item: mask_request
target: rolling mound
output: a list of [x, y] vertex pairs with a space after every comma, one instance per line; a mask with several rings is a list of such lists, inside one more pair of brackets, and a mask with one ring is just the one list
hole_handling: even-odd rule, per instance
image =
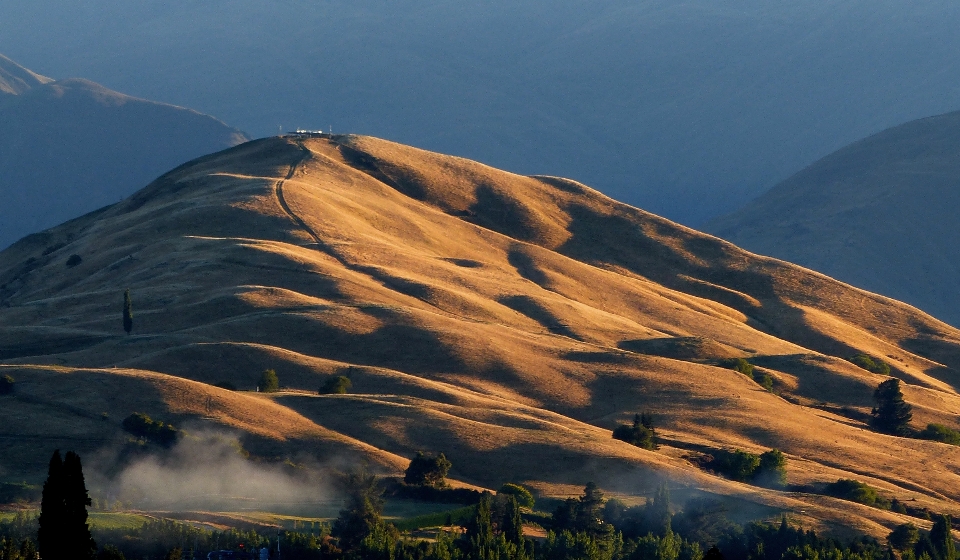
[[[266, 138], [192, 161], [168, 173], [122, 202], [20, 241], [0, 254], [0, 373], [16, 377], [18, 390], [0, 410], [9, 437], [2, 439], [4, 473], [42, 472], [45, 457], [36, 441], [63, 441], [93, 451], [122, 438], [118, 420], [135, 410], [178, 424], [237, 429], [251, 453], [265, 457], [311, 456], [321, 461], [342, 455], [365, 457], [386, 469], [399, 469], [417, 450], [442, 451], [453, 461], [452, 477], [489, 488], [514, 479], [554, 495], [593, 479], [610, 491], [642, 495], [666, 478], [683, 494], [705, 492], [791, 514], [813, 526], [852, 527], [880, 537], [907, 517], [816, 494], [817, 484], [853, 477], [918, 507], [958, 514], [960, 448], [879, 434], [863, 422], [880, 377], [845, 360], [859, 351], [885, 358], [900, 379], [919, 428], [929, 421], [952, 425], [960, 409], [960, 332], [911, 307], [778, 260], [758, 256], [612, 199], [569, 179], [517, 176], [476, 163], [367, 137], [326, 136]], [[773, 491], [724, 479], [698, 467], [705, 454], [738, 448], [761, 453], [774, 446], [787, 454], [791, 492]], [[664, 441], [659, 452], [645, 451], [611, 438], [611, 430], [641, 410], [654, 414]], [[749, 357], [775, 380], [776, 395], [724, 364], [733, 357]], [[351, 377], [350, 395], [319, 395], [316, 390], [335, 374]], [[274, 395], [253, 392], [259, 373], [275, 368], [283, 389]], [[123, 291], [129, 287], [134, 303], [134, 333], [124, 335], [120, 314]], [[236, 393], [212, 386], [224, 380], [238, 387]]]
[[170, 168], [190, 159], [246, 141], [244, 134], [212, 117], [176, 106], [134, 98], [82, 79], [53, 80], [36, 74], [0, 55], [0, 170], [0, 194], [4, 202], [0, 212], [0, 248], [5, 248], [18, 239], [76, 216], [116, 202], [129, 195]]
[[860, 287], [910, 303], [951, 324], [960, 325], [960, 249], [955, 245], [956, 216], [960, 208], [960, 150], [960, 111], [905, 123], [856, 142], [822, 159], [778, 185], [738, 211], [708, 224], [705, 229], [750, 250], [798, 263]]

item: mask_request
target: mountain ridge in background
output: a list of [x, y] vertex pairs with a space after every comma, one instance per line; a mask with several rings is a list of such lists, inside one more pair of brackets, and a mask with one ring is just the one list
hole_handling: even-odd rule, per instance
[[53, 80], [36, 74], [3, 57], [0, 61], [0, 173], [0, 196], [4, 201], [0, 218], [0, 247], [5, 247], [22, 237], [86, 212], [111, 204], [135, 191], [171, 167], [204, 154], [231, 146], [246, 140], [244, 134], [209, 116], [187, 109], [127, 96], [85, 79]]
[[465, 157], [522, 174], [549, 173], [579, 179], [618, 199], [694, 227], [734, 210], [805, 166], [855, 140], [902, 122], [960, 108], [960, 91], [954, 78], [960, 68], [960, 5], [946, 1], [912, 5], [899, 0], [802, 0], [786, 3], [739, 0], [646, 1], [606, 0], [589, 5], [576, 1], [487, 2], [468, 6], [453, 2], [378, 1], [265, 3], [247, 0], [177, 3], [103, 1], [95, 8], [63, 0], [41, 0], [13, 11], [0, 22], [0, 50], [49, 75], [81, 75], [124, 92], [202, 110], [259, 137], [299, 127], [366, 134]]
[[[675, 496], [710, 495], [763, 517], [787, 513], [805, 526], [834, 532], [857, 531], [883, 538], [895, 525], [922, 519], [823, 496], [824, 484], [854, 477], [916, 508], [958, 515], [960, 449], [939, 443], [879, 434], [867, 422], [876, 385], [887, 378], [858, 368], [847, 359], [860, 351], [887, 361], [913, 407], [915, 428], [933, 422], [951, 425], [960, 410], [960, 331], [907, 305], [857, 289], [798, 266], [745, 252], [734, 245], [623, 204], [570, 179], [510, 174], [478, 163], [363, 136], [315, 136], [259, 139], [182, 165], [121, 202], [20, 241], [0, 253], [0, 373], [16, 378], [16, 392], [0, 409], [0, 420], [21, 438], [0, 439], [5, 477], [43, 471], [48, 453], [35, 442], [51, 440], [94, 456], [125, 438], [119, 422], [134, 411], [193, 430], [233, 430], [252, 454], [266, 459], [360, 457], [397, 473], [417, 450], [443, 452], [454, 464], [450, 477], [489, 489], [520, 481], [546, 496], [572, 495], [591, 479], [610, 492], [643, 496], [668, 479]], [[701, 468], [711, 454], [739, 449], [758, 453], [776, 447], [786, 454], [790, 491], [771, 490], [725, 479]], [[646, 451], [611, 438], [612, 429], [638, 412], [653, 413], [662, 438], [660, 451]], [[774, 394], [728, 364], [733, 357], [746, 357], [774, 381]], [[267, 395], [253, 390], [263, 369], [275, 369], [283, 390]], [[350, 394], [320, 395], [317, 389], [339, 374], [352, 379]], [[128, 288], [135, 308], [132, 335], [123, 333], [120, 305]]]
[[951, 324], [960, 325], [960, 252], [955, 243], [960, 205], [960, 112], [954, 112], [901, 124], [854, 143], [822, 159], [778, 185], [742, 209], [708, 224], [705, 229], [749, 250], [794, 262], [863, 288], [910, 303]]

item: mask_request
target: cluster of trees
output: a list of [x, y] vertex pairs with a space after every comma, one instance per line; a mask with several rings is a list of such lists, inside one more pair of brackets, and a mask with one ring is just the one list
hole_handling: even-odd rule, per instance
[[613, 438], [647, 450], [654, 450], [659, 448], [657, 435], [655, 429], [652, 416], [646, 413], [639, 413], [634, 415], [633, 425], [621, 425], [614, 429], [612, 436]]
[[782, 452], [776, 449], [772, 449], [759, 455], [737, 449], [733, 452], [725, 451], [720, 451], [715, 454], [713, 459], [709, 464], [713, 470], [733, 480], [748, 482], [767, 487], [783, 487], [786, 483], [786, 459]]
[[[629, 507], [617, 500], [607, 500], [599, 487], [589, 482], [579, 497], [562, 501], [551, 516], [525, 513], [518, 497], [530, 492], [518, 485], [507, 485], [495, 496], [485, 492], [463, 521], [464, 532], [440, 532], [435, 541], [404, 539], [395, 527], [383, 519], [383, 487], [377, 477], [362, 470], [346, 474], [342, 481], [347, 497], [345, 507], [332, 525], [315, 524], [279, 534], [237, 530], [213, 531], [170, 520], [156, 519], [134, 529], [111, 529], [98, 534], [98, 539], [107, 544], [98, 553], [87, 524], [86, 508], [90, 503], [83, 480], [79, 457], [70, 452], [62, 462], [58, 451], [52, 458], [39, 518], [33, 521], [22, 514], [0, 524], [0, 547], [4, 560], [35, 560], [37, 547], [43, 559], [122, 560], [127, 557], [154, 560], [196, 556], [213, 549], [246, 550], [275, 547], [278, 539], [286, 560], [823, 560], [958, 560], [950, 533], [950, 518], [941, 515], [934, 519], [933, 529], [927, 534], [908, 524], [897, 528], [888, 538], [889, 547], [870, 539], [858, 539], [846, 545], [788, 525], [785, 517], [779, 524], [753, 523], [741, 526], [728, 520], [723, 502], [702, 499], [689, 501], [681, 511], [674, 511], [667, 486], [661, 485], [646, 504]], [[536, 542], [523, 536], [524, 515], [531, 515], [548, 530], [546, 538]], [[30, 537], [31, 530], [38, 525], [36, 547]]]
[[956, 560], [958, 556], [951, 530], [951, 518], [947, 515], [937, 515], [933, 520], [933, 525], [929, 533], [922, 532], [912, 523], [902, 524], [889, 534], [887, 540], [891, 547], [898, 552], [901, 560]]
[[154, 420], [147, 415], [142, 413], [135, 412], [127, 417], [122, 422], [122, 427], [131, 434], [139, 438], [167, 447], [172, 446], [177, 440], [179, 433], [177, 429], [171, 425], [158, 420]]
[[[539, 518], [549, 529], [545, 539], [535, 543], [516, 529], [522, 522], [522, 513], [512, 496], [484, 494], [465, 526], [465, 532], [458, 536], [442, 532], [434, 542], [415, 542], [401, 538], [380, 520], [372, 519], [362, 539], [344, 540], [335, 524], [333, 532], [341, 559], [371, 558], [388, 560], [738, 560], [895, 560], [890, 549], [871, 539], [858, 539], [846, 546], [835, 540], [821, 538], [813, 532], [790, 527], [785, 518], [780, 524], [753, 523], [743, 526], [728, 521], [722, 504], [707, 501], [691, 502], [682, 512], [673, 513], [667, 488], [663, 485], [646, 505], [629, 507], [615, 500], [605, 500], [599, 488], [589, 483], [580, 498], [572, 498], [560, 504], [552, 520]], [[316, 558], [334, 558], [317, 552]], [[341, 518], [351, 513], [343, 511]]]

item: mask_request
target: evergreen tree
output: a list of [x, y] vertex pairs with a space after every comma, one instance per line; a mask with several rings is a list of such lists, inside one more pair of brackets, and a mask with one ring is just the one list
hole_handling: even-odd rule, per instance
[[489, 492], [485, 491], [476, 507], [474, 516], [469, 521], [466, 528], [466, 537], [468, 541], [472, 557], [480, 559], [486, 559], [494, 539], [491, 507], [492, 505], [492, 498]]
[[332, 528], [332, 533], [339, 538], [340, 548], [348, 550], [357, 546], [367, 537], [384, 526], [382, 515], [384, 503], [379, 482], [376, 476], [368, 473], [362, 468], [349, 474], [343, 479], [347, 495], [347, 509], [341, 511]]
[[124, 294], [123, 315], [123, 327], [127, 334], [131, 333], [133, 326], [133, 320], [132, 303], [129, 289], [127, 289]]
[[951, 521], [949, 515], [936, 515], [930, 533], [930, 539], [941, 560], [956, 560], [956, 553], [954, 541], [951, 532]]
[[85, 560], [94, 558], [96, 553], [96, 545], [91, 535], [87, 521], [88, 514], [86, 508], [91, 502], [85, 486], [80, 457], [71, 450], [62, 460], [58, 449], [53, 455], [49, 464], [48, 477], [43, 487], [37, 539], [39, 550], [44, 560]]
[[875, 425], [881, 430], [888, 433], [898, 435], [905, 435], [909, 433], [909, 423], [912, 418], [912, 406], [905, 402], [900, 387], [900, 380], [895, 377], [879, 384], [874, 394], [874, 398], [878, 406], [872, 410]]
[[59, 537], [64, 533], [66, 513], [63, 497], [65, 493], [64, 488], [63, 463], [59, 450], [56, 450], [51, 458], [48, 469], [48, 476], [43, 486], [37, 540], [39, 551], [45, 560], [60, 560], [65, 559], [69, 556], [64, 548], [65, 541]]
[[652, 501], [648, 506], [648, 515], [654, 529], [657, 534], [665, 534], [671, 531], [671, 519], [672, 515], [670, 510], [671, 509], [669, 487], [664, 483], [659, 486], [655, 495]]
[[602, 530], [602, 509], [605, 501], [603, 493], [597, 485], [592, 482], [588, 482], [584, 489], [584, 493], [580, 498], [576, 513], [576, 529], [591, 534], [591, 536], [597, 536]]
[[274, 369], [267, 369], [262, 373], [257, 386], [259, 392], [271, 393], [279, 391], [279, 379]]
[[63, 537], [67, 540], [70, 553], [72, 558], [79, 560], [91, 559], [95, 557], [97, 548], [89, 528], [87, 507], [93, 505], [86, 489], [80, 456], [71, 451], [66, 453], [63, 463], [65, 518], [65, 533]]

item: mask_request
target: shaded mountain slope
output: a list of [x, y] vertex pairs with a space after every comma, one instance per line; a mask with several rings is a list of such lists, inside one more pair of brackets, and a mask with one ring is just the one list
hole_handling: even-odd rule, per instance
[[4, 201], [0, 214], [0, 247], [5, 247], [25, 235], [36, 232], [78, 215], [118, 201], [171, 167], [209, 152], [220, 150], [246, 140], [242, 133], [209, 116], [175, 106], [129, 97], [86, 80], [70, 79], [55, 81], [37, 75], [5, 58], [0, 58], [0, 170], [0, 196]]
[[745, 248], [801, 264], [866, 289], [882, 293], [914, 305], [951, 324], [960, 324], [960, 251], [954, 242], [960, 208], [960, 111], [910, 122], [887, 130], [839, 150], [778, 185], [742, 209], [709, 225], [708, 230]]
[[853, 141], [899, 123], [960, 108], [956, 76], [960, 70], [960, 5], [955, 3], [860, 0], [797, 0], [789, 3], [752, 0], [602, 0], [587, 9], [581, 0], [495, 1], [469, 4], [414, 1], [280, 2], [233, 0], [228, 11], [217, 2], [142, 3], [106, 0], [93, 9], [75, 0], [39, 0], [8, 12], [0, 22], [0, 51], [50, 75], [83, 76], [138, 97], [160, 99], [215, 115], [257, 137], [300, 126], [370, 134], [469, 158], [524, 174], [547, 173], [576, 178], [616, 198], [693, 226], [738, 208], [803, 167]]
[[23, 93], [33, 88], [53, 81], [52, 79], [36, 74], [25, 68], [17, 64], [5, 56], [0, 55], [0, 93], [16, 95]]
[[[796, 515], [807, 523], [834, 528], [848, 524], [880, 537], [906, 517], [817, 495], [816, 485], [849, 476], [870, 483], [887, 495], [938, 511], [958, 513], [960, 448], [878, 434], [864, 424], [879, 377], [844, 360], [857, 351], [883, 356], [905, 384], [918, 428], [929, 422], [951, 424], [959, 411], [960, 332], [904, 304], [845, 285], [800, 267], [757, 255], [615, 201], [571, 180], [509, 174], [480, 164], [362, 136], [261, 139], [184, 164], [120, 203], [22, 240], [0, 254], [0, 368], [59, 415], [120, 418], [137, 409], [175, 422], [228, 427], [244, 433], [247, 449], [269, 458], [308, 453], [323, 461], [342, 449], [394, 469], [419, 449], [446, 452], [458, 479], [489, 487], [520, 479], [548, 494], [594, 479], [610, 490], [643, 494], [668, 477], [682, 494], [705, 492]], [[726, 480], [697, 467], [703, 455], [734, 447], [760, 452], [773, 446], [789, 455], [789, 481], [804, 492], [777, 492]], [[611, 429], [640, 410], [654, 413], [665, 440], [659, 452], [644, 451], [610, 438]], [[55, 425], [18, 420], [18, 407], [38, 405], [19, 396], [0, 413], [11, 430], [54, 437]], [[746, 355], [776, 380], [776, 396], [721, 361]], [[276, 369], [284, 389], [274, 396], [250, 392], [264, 368]], [[24, 472], [43, 459], [15, 460], [25, 443], [7, 439], [6, 472]], [[118, 422], [87, 421], [72, 436], [116, 438]], [[132, 292], [135, 312], [133, 335], [122, 333], [119, 305], [125, 288]], [[316, 395], [331, 375], [349, 375], [354, 385], [349, 395]], [[211, 387], [223, 380], [237, 385], [239, 393]]]

